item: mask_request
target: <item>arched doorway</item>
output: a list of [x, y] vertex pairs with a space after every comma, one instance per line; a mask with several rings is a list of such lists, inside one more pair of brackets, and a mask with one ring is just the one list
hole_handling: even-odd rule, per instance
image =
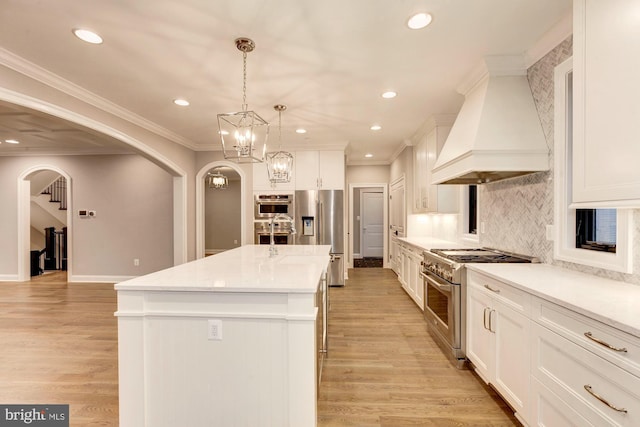
[[[238, 203], [239, 199], [239, 206], [225, 206], [225, 211], [230, 212], [239, 217], [240, 231], [239, 235], [240, 239], [236, 244], [232, 243], [227, 244], [224, 246], [241, 245], [247, 244], [245, 240], [246, 205], [245, 200], [247, 192], [247, 181], [245, 172], [236, 164], [228, 161], [214, 161], [204, 166], [196, 175], [196, 258], [203, 258], [206, 254], [206, 249], [220, 249], [218, 248], [207, 248], [207, 231], [206, 227], [207, 207], [207, 195], [205, 192], [217, 191], [221, 192], [229, 190], [217, 190], [207, 188], [205, 181], [207, 174], [216, 170], [228, 175], [230, 182], [230, 191], [239, 191], [239, 197], [233, 197], [234, 203]], [[222, 239], [235, 240], [229, 235], [224, 235]], [[237, 219], [233, 223], [237, 223]], [[228, 249], [228, 247], [222, 249]]]
[[[44, 183], [36, 184], [38, 175], [45, 181], [52, 181], [49, 177], [58, 176], [63, 178], [66, 183], [63, 196], [65, 200], [66, 214], [62, 222], [66, 228], [64, 267], [67, 271], [67, 275], [71, 277], [71, 263], [67, 261], [73, 257], [72, 242], [72, 200], [71, 196], [72, 181], [70, 175], [65, 171], [55, 166], [46, 164], [33, 166], [22, 172], [18, 178], [18, 241], [19, 245], [18, 268], [18, 281], [28, 281], [31, 277], [31, 263], [32, 237], [31, 232], [32, 212], [32, 181], [35, 186], [44, 187]], [[58, 246], [52, 262], [58, 266], [62, 267], [62, 254], [59, 250], [63, 247]], [[45, 171], [53, 172], [53, 175], [46, 174]]]

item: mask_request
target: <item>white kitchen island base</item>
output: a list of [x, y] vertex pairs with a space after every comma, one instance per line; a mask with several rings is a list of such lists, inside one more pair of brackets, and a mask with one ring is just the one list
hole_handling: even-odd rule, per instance
[[317, 360], [316, 330], [318, 286], [329, 261], [328, 246], [292, 246], [281, 249], [278, 257], [268, 258], [266, 246], [247, 246], [118, 284], [119, 375], [120, 379], [120, 427], [232, 426], [316, 426]]

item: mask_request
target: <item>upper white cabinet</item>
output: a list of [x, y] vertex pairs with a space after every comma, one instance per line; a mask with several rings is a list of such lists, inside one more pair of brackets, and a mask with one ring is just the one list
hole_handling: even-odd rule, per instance
[[345, 183], [345, 163], [343, 151], [332, 150], [330, 151], [297, 151], [295, 154], [294, 164], [295, 176], [295, 189], [299, 190], [320, 189], [344, 189]]
[[414, 182], [413, 209], [414, 213], [438, 212], [443, 213], [452, 213], [458, 211], [458, 186], [452, 185], [432, 185], [432, 170], [439, 152], [444, 144], [453, 124], [453, 116], [445, 116], [445, 118], [433, 118], [426, 122], [425, 127], [414, 136], [414, 154], [413, 158]]
[[637, 97], [640, 92], [640, 80], [637, 76], [640, 65], [640, 55], [636, 54], [640, 44], [640, 32], [638, 28], [638, 0], [574, 0], [574, 80], [573, 191], [572, 202], [593, 207], [603, 206], [620, 207], [640, 206], [640, 169], [637, 164], [640, 157], [640, 128], [637, 123], [640, 116], [640, 104]]
[[253, 187], [254, 191], [288, 190], [295, 190], [295, 156], [294, 158], [294, 169], [291, 181], [287, 183], [280, 183], [272, 184], [269, 179], [266, 162], [253, 164]]

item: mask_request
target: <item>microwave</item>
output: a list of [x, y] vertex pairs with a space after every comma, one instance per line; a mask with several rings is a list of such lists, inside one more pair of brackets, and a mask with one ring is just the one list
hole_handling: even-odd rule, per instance
[[255, 196], [254, 211], [255, 219], [268, 219], [280, 214], [285, 214], [289, 216], [293, 216], [293, 194], [260, 194]]

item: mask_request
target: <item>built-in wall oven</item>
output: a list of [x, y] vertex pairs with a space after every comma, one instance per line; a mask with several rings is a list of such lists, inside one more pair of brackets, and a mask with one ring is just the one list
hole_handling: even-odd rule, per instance
[[293, 194], [256, 194], [254, 197], [255, 200], [254, 205], [254, 219], [259, 220], [272, 218], [279, 214], [285, 214], [292, 217], [294, 212]]
[[464, 248], [462, 249], [432, 249], [423, 253], [421, 274], [424, 286], [424, 314], [430, 334], [445, 353], [454, 363], [457, 368], [464, 368], [466, 360], [465, 352], [466, 298], [466, 263], [522, 263], [539, 262], [536, 258], [485, 248]]
[[[287, 245], [294, 244], [294, 236], [292, 233], [291, 223], [286, 221], [279, 222], [274, 220], [273, 225], [273, 232], [274, 244], [279, 245]], [[254, 244], [269, 245], [271, 241], [271, 221], [254, 221]]]

